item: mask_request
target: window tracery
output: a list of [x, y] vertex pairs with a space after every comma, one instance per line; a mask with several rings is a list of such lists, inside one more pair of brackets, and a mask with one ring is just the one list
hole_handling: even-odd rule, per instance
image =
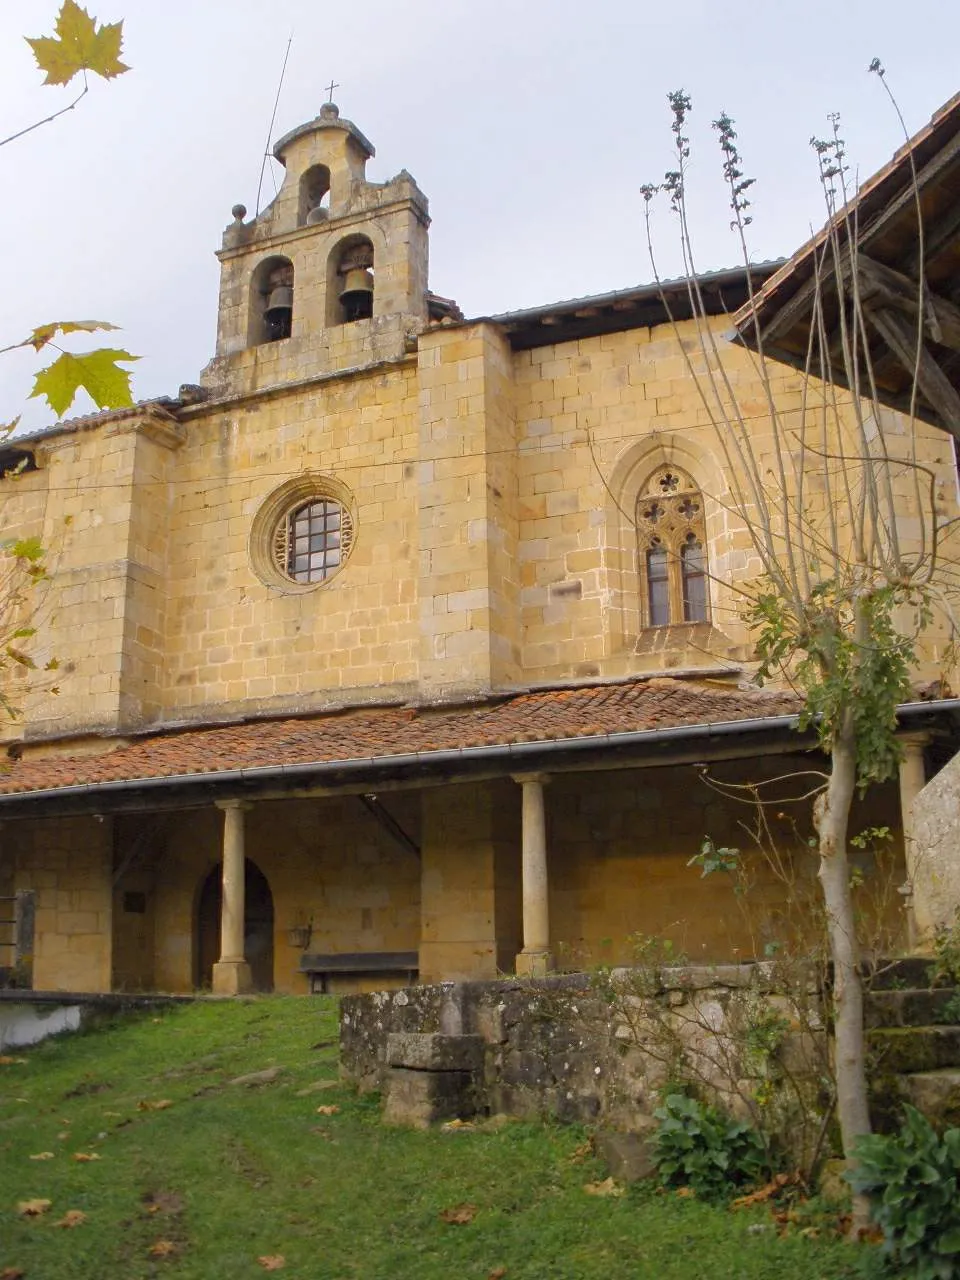
[[641, 590], [641, 614], [644, 627], [655, 627], [708, 621], [708, 610], [706, 538], [702, 495], [690, 478], [680, 468], [662, 466], [651, 474], [641, 489], [636, 503], [636, 523]]

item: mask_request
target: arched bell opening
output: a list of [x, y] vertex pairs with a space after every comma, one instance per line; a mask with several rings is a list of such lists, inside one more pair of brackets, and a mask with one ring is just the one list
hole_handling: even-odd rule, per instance
[[300, 178], [299, 194], [298, 226], [313, 225], [324, 222], [329, 218], [330, 186], [330, 172], [326, 165], [315, 165], [306, 170]]
[[294, 298], [294, 267], [288, 258], [278, 256], [269, 258], [258, 264], [251, 279], [249, 341], [251, 346], [285, 339], [291, 336]]
[[[245, 859], [244, 956], [250, 966], [254, 991], [273, 991], [274, 953], [274, 910], [272, 894], [267, 879], [254, 862]], [[219, 960], [222, 899], [222, 864], [218, 863], [207, 874], [201, 886], [197, 899], [194, 936], [196, 940], [194, 984], [197, 989], [208, 990], [212, 987], [213, 966]]]
[[328, 304], [327, 325], [339, 325], [369, 318], [373, 315], [374, 289], [374, 250], [372, 242], [366, 236], [356, 235], [347, 238], [334, 247], [328, 260], [327, 294]]

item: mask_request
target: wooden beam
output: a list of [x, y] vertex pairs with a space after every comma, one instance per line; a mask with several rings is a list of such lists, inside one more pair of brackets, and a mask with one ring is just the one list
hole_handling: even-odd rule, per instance
[[915, 331], [898, 311], [891, 308], [870, 306], [866, 308], [866, 316], [912, 378], [915, 368], [918, 389], [939, 416], [943, 429], [960, 441], [960, 395], [927, 349], [921, 345], [919, 361], [917, 363], [917, 336]]
[[[956, 202], [939, 218], [932, 223], [924, 225], [923, 263], [930, 263], [945, 249], [960, 237], [960, 202]], [[917, 276], [921, 266], [921, 249], [918, 241], [915, 248], [901, 260], [902, 268], [908, 276]]]
[[[812, 247], [805, 252], [801, 251], [792, 262], [793, 272], [810, 263], [811, 274], [783, 306], [776, 309], [772, 318], [763, 326], [762, 334], [764, 341], [783, 334], [795, 321], [811, 310], [817, 285], [812, 271], [811, 254], [822, 252], [826, 235], [825, 231], [818, 234]], [[867, 248], [906, 207], [917, 200], [912, 180], [908, 180], [905, 187], [884, 205], [868, 224], [859, 226], [857, 230], [857, 244]], [[921, 191], [960, 156], [960, 134], [958, 134], [921, 169], [917, 176], [917, 188]], [[828, 290], [834, 275], [832, 254], [828, 251], [821, 276], [820, 287]], [[845, 229], [841, 224], [838, 228], [841, 256], [845, 262], [850, 257]], [[850, 212], [865, 200], [873, 199], [873, 193], [869, 190], [856, 198], [850, 206]], [[759, 308], [761, 321], [769, 305], [761, 302]], [[843, 215], [838, 215], [837, 222], [841, 221]]]
[[923, 311], [925, 331], [933, 340], [956, 351], [960, 351], [960, 309], [951, 302], [933, 293], [929, 288], [864, 254], [859, 254], [858, 268], [861, 279], [861, 292], [864, 299], [876, 299], [884, 306], [914, 317], [920, 313], [920, 291], [924, 288]]

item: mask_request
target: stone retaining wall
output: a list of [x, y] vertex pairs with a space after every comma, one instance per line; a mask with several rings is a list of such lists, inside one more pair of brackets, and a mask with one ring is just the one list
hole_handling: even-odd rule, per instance
[[[795, 1068], [803, 1069], [809, 1039], [785, 999], [772, 993], [769, 966], [755, 965], [685, 966], [661, 970], [651, 995], [625, 971], [613, 971], [621, 980], [615, 1001], [608, 1003], [598, 985], [582, 974], [541, 979], [442, 984], [342, 998], [341, 1007], [341, 1073], [360, 1088], [389, 1090], [392, 1073], [402, 1066], [397, 1051], [409, 1038], [433, 1034], [439, 1042], [452, 1035], [480, 1039], [484, 1050], [474, 1090], [478, 1109], [526, 1118], [550, 1115], [565, 1121], [599, 1121], [623, 1129], [642, 1128], [659, 1101], [657, 1091], [669, 1072], [663, 1048], [663, 1027], [674, 1030], [709, 1085], [736, 1111], [738, 1097], [763, 1068], [743, 1051], [742, 1019], [769, 1011], [782, 1018], [785, 1032], [779, 1054], [792, 1056]], [[660, 1013], [649, 1018], [649, 1001], [655, 1001]]]

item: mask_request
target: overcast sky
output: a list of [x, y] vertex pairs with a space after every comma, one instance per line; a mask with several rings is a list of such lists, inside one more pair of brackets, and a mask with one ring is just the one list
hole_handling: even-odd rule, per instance
[[[681, 86], [692, 95], [698, 267], [708, 269], [737, 263], [709, 122], [725, 109], [738, 123], [748, 173], [756, 179], [752, 252], [757, 260], [791, 253], [824, 216], [809, 136], [827, 130], [826, 113], [840, 110], [852, 160], [864, 179], [885, 162], [903, 139], [896, 119], [867, 63], [881, 57], [912, 133], [959, 88], [960, 5], [953, 0], [727, 0], [351, 0], [335, 5], [316, 0], [86, 0], [99, 21], [125, 21], [125, 58], [134, 70], [109, 84], [98, 80], [77, 110], [0, 150], [2, 285], [0, 346], [51, 318], [104, 318], [123, 325], [122, 344], [142, 356], [133, 380], [137, 397], [176, 393], [180, 383], [195, 381], [214, 350], [218, 270], [214, 253], [234, 202], [255, 208], [261, 162], [287, 40], [294, 37], [272, 137], [316, 116], [331, 78], [341, 83], [334, 100], [377, 147], [367, 176], [381, 182], [407, 167], [432, 204], [430, 288], [457, 299], [468, 315], [488, 314], [626, 287], [650, 279], [638, 188], [671, 166], [667, 91]], [[70, 101], [70, 89], [43, 88], [24, 35], [47, 34], [59, 0], [4, 0], [0, 9], [0, 132], [5, 135]], [[0, 356], [0, 422], [21, 410], [35, 363], [26, 353]], [[665, 212], [656, 226], [663, 271], [679, 269], [673, 229]], [[51, 416], [34, 401], [24, 420], [32, 429], [49, 423]], [[271, 161], [263, 181], [266, 204], [282, 171]]]

